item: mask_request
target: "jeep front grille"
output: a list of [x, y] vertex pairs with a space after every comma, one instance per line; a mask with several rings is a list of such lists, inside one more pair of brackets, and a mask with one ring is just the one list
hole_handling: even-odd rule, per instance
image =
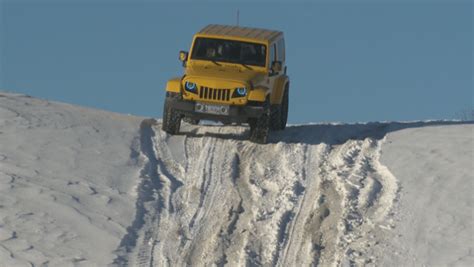
[[231, 96], [231, 90], [229, 89], [219, 89], [206, 87], [202, 87], [200, 88], [199, 97], [202, 99], [216, 100], [223, 101], [229, 101]]

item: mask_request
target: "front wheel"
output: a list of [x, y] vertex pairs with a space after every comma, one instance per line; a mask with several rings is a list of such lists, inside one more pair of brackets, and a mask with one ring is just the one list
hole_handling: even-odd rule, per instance
[[181, 116], [170, 106], [169, 102], [174, 100], [170, 97], [167, 97], [165, 101], [164, 109], [163, 113], [163, 117], [162, 130], [172, 135], [177, 134], [179, 133], [181, 121]]
[[265, 103], [264, 107], [264, 111], [262, 115], [258, 118], [251, 119], [249, 122], [250, 128], [250, 135], [249, 140], [252, 142], [262, 144], [266, 144], [268, 138], [270, 126], [270, 107], [268, 99]]

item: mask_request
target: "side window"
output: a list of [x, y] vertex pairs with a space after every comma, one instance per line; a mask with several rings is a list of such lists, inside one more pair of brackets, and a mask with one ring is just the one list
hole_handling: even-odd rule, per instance
[[273, 44], [272, 44], [270, 48], [269, 62], [270, 66], [274, 60], [275, 62], [276, 58], [276, 50], [275, 46], [277, 45]]
[[285, 45], [284, 40], [282, 37], [278, 42], [278, 50], [277, 52], [278, 60], [284, 62], [285, 60]]

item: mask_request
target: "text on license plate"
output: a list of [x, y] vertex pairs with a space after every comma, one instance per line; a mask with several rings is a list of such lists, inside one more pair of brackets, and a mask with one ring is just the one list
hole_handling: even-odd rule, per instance
[[214, 105], [208, 104], [196, 103], [195, 107], [195, 111], [197, 112], [213, 114], [222, 115], [228, 115], [229, 113], [229, 106], [225, 105]]

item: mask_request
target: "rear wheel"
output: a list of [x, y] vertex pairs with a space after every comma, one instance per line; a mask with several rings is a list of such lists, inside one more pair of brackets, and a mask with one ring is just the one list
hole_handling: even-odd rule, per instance
[[167, 96], [165, 102], [164, 106], [163, 117], [162, 130], [170, 134], [174, 135], [179, 133], [181, 121], [181, 115], [177, 112], [170, 106], [170, 102], [174, 101], [176, 100], [176, 96]]
[[249, 120], [250, 130], [250, 135], [249, 140], [252, 142], [262, 144], [266, 144], [268, 138], [270, 126], [270, 107], [268, 99], [267, 100], [264, 105], [264, 111], [262, 115], [258, 118], [256, 118]]
[[286, 127], [288, 117], [289, 103], [289, 84], [287, 84], [285, 90], [282, 103], [281, 118], [280, 117], [281, 121], [280, 130], [284, 130]]
[[281, 130], [285, 129], [287, 122], [288, 115], [289, 93], [289, 86], [290, 85], [286, 84], [284, 93], [281, 104], [277, 105], [272, 105], [271, 108], [270, 129], [273, 130]]

